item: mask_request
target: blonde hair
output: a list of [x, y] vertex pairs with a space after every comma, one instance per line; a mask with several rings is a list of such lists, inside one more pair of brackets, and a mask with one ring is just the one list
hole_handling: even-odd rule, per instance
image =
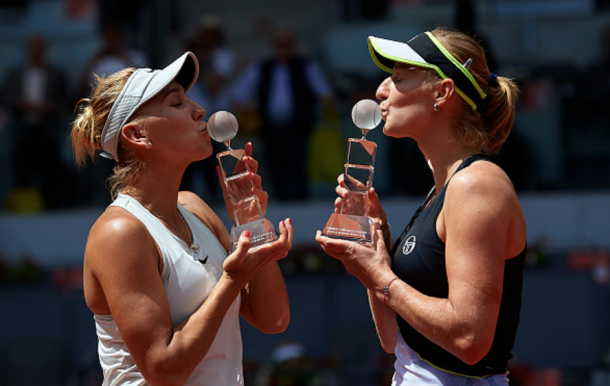
[[487, 153], [496, 154], [506, 140], [513, 126], [515, 113], [515, 102], [519, 91], [515, 82], [508, 78], [497, 76], [497, 86], [489, 86], [490, 72], [485, 57], [485, 52], [479, 43], [469, 35], [443, 28], [437, 28], [431, 32], [441, 44], [462, 64], [472, 57], [472, 63], [469, 70], [479, 85], [485, 92], [487, 96], [483, 105], [474, 110], [463, 100], [461, 109], [454, 118], [458, 138], [477, 147], [478, 150]]
[[[71, 134], [72, 147], [76, 163], [79, 169], [86, 166], [88, 157], [95, 163], [96, 157], [96, 151], [101, 151], [101, 135], [106, 121], [113, 105], [127, 81], [136, 69], [132, 68], [126, 68], [105, 78], [95, 75], [96, 83], [90, 98], [82, 98], [75, 107], [76, 117], [72, 123]], [[122, 143], [121, 136], [119, 136], [118, 151], [119, 160], [113, 169], [113, 173], [108, 179], [108, 186], [113, 199], [126, 186], [133, 182], [137, 175], [145, 169], [144, 164], [131, 153]], [[143, 116], [134, 116], [131, 122], [142, 120]]]

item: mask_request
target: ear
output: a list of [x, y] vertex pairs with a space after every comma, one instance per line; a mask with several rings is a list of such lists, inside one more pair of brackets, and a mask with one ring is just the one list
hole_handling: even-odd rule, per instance
[[438, 103], [438, 106], [441, 107], [450, 101], [453, 96], [455, 92], [455, 85], [452, 79], [447, 78], [442, 80], [437, 86], [435, 92], [435, 103]]
[[121, 134], [123, 140], [130, 144], [130, 146], [135, 146], [139, 147], [148, 148], [148, 144], [149, 140], [146, 132], [140, 124], [134, 123], [129, 123], [122, 127]]

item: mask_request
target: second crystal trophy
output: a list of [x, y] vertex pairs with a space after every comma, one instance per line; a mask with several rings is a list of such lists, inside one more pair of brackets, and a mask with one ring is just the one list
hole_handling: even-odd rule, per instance
[[231, 252], [236, 248], [238, 240], [242, 232], [248, 230], [250, 235], [251, 248], [279, 239], [277, 233], [271, 222], [264, 217], [258, 198], [252, 193], [253, 183], [247, 176], [249, 170], [247, 165], [243, 160], [246, 152], [242, 149], [232, 149], [230, 143], [237, 133], [238, 129], [238, 122], [234, 115], [226, 111], [218, 111], [208, 119], [208, 132], [211, 138], [226, 145], [227, 150], [217, 155], [228, 197], [233, 213], [233, 226], [231, 230]]
[[365, 139], [368, 132], [378, 126], [381, 121], [381, 109], [375, 101], [368, 99], [357, 102], [352, 111], [352, 119], [355, 125], [361, 130], [362, 138], [348, 138], [347, 160], [344, 171], [344, 178], [345, 184], [349, 191], [348, 197], [343, 199], [338, 212], [332, 214], [323, 231], [324, 236], [353, 241], [364, 244], [372, 243], [374, 234], [373, 220], [368, 216], [369, 203], [367, 195], [369, 190], [372, 186], [374, 174], [377, 143]]

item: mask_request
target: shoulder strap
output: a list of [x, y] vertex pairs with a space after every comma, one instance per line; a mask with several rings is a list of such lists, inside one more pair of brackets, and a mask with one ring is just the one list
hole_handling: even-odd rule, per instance
[[459, 167], [455, 171], [452, 176], [459, 171], [467, 167], [473, 163], [480, 160], [484, 160], [489, 162], [493, 162], [492, 161], [483, 155], [479, 154], [475, 154], [470, 156], [463, 160]]

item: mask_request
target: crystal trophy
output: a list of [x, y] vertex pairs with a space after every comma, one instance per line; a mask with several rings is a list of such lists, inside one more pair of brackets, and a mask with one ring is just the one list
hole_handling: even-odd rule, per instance
[[361, 130], [362, 138], [348, 138], [347, 160], [345, 164], [344, 175], [345, 184], [349, 192], [348, 197], [342, 199], [342, 203], [338, 213], [333, 213], [327, 223], [323, 231], [323, 235], [333, 238], [348, 240], [364, 244], [372, 243], [374, 235], [374, 222], [368, 215], [369, 203], [367, 195], [373, 181], [377, 143], [365, 139], [368, 132], [378, 126], [381, 121], [381, 109], [375, 101], [368, 99], [360, 100], [352, 109], [352, 119], [355, 125]]
[[211, 138], [218, 142], [224, 143], [227, 147], [226, 151], [217, 154], [228, 198], [233, 209], [233, 226], [231, 230], [231, 252], [235, 250], [240, 236], [242, 232], [248, 230], [250, 235], [251, 248], [277, 240], [278, 235], [272, 223], [264, 218], [257, 196], [252, 193], [253, 183], [246, 175], [249, 171], [247, 164], [242, 160], [245, 155], [244, 149], [232, 149], [230, 143], [237, 133], [238, 129], [238, 122], [234, 115], [226, 111], [220, 111], [213, 114], [208, 121], [208, 132]]

